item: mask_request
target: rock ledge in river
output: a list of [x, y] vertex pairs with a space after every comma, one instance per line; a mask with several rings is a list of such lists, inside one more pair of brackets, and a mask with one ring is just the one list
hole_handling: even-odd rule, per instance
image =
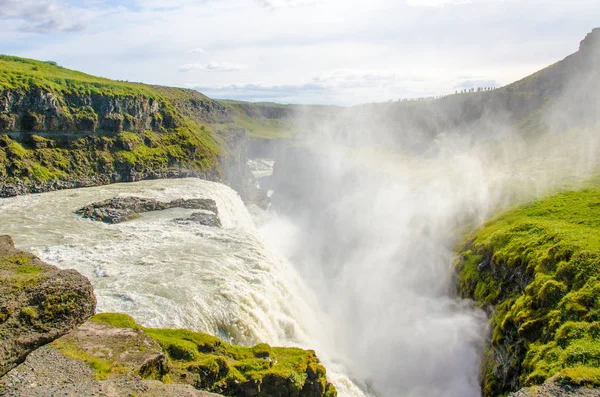
[[178, 207], [180, 208], [204, 210], [208, 213], [212, 214], [211, 222], [201, 223], [210, 226], [220, 226], [220, 221], [218, 217], [218, 210], [216, 203], [213, 199], [196, 198], [192, 199], [178, 199], [168, 202], [164, 202], [149, 198], [133, 197], [115, 197], [110, 199], [90, 204], [74, 212], [84, 218], [111, 224], [124, 222], [138, 217], [141, 213], [155, 211], [159, 211]]

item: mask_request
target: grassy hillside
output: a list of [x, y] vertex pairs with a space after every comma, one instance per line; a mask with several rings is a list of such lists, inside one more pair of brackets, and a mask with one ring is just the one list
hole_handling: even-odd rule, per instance
[[115, 96], [144, 96], [152, 98], [160, 98], [148, 85], [116, 81], [90, 75], [80, 72], [64, 68], [51, 61], [46, 62], [12, 56], [0, 55], [0, 90], [28, 90], [34, 88], [39, 88], [54, 92], [87, 94], [92, 93]]
[[220, 174], [216, 157], [223, 154], [219, 140], [207, 123], [195, 122], [182, 114], [168, 98], [146, 85], [108, 80], [63, 68], [53, 63], [0, 55], [0, 133], [7, 133], [0, 137], [0, 176], [8, 183], [19, 181], [33, 183], [82, 178], [103, 178], [107, 181], [128, 180], [128, 176], [138, 175], [142, 178], [153, 172], [159, 174], [166, 169], [186, 169], [201, 173]]
[[552, 377], [557, 377], [564, 382], [585, 385], [600, 386], [600, 184], [584, 190], [564, 192], [506, 212], [486, 223], [484, 227], [473, 235], [461, 250], [457, 266], [461, 295], [475, 300], [478, 305], [491, 311], [492, 345], [486, 354], [485, 365], [484, 395], [497, 396], [519, 387], [539, 384]]

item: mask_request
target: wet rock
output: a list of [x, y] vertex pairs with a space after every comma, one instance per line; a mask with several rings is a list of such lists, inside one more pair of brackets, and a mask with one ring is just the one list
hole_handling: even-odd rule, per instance
[[95, 310], [96, 300], [89, 280], [74, 270], [61, 270], [42, 261], [33, 255], [15, 248], [12, 239], [8, 236], [0, 236], [0, 376], [22, 362], [31, 351], [60, 337], [92, 316]]
[[158, 211], [174, 208], [199, 209], [212, 214], [211, 218], [198, 216], [198, 223], [201, 220], [220, 226], [220, 220], [218, 217], [218, 209], [214, 200], [202, 198], [187, 199], [178, 199], [168, 202], [164, 202], [149, 198], [133, 197], [117, 197], [106, 200], [90, 204], [74, 212], [84, 218], [111, 224], [119, 223], [133, 219], [145, 212]]
[[192, 213], [190, 217], [186, 218], [178, 218], [173, 221], [180, 223], [193, 223], [213, 227], [222, 227], [221, 222], [218, 216], [211, 212], [205, 211], [207, 212], [198, 212]]

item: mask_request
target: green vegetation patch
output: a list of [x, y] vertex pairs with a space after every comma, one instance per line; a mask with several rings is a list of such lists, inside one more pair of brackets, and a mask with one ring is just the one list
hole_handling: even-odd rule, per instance
[[5, 134], [0, 136], [0, 176], [8, 183], [23, 181], [32, 183], [65, 180], [87, 177], [96, 177], [107, 182], [125, 180], [132, 174], [160, 171], [169, 168], [181, 168], [201, 172], [216, 172], [217, 156], [220, 150], [216, 142], [206, 139], [187, 128], [179, 128], [168, 132], [160, 133], [149, 131], [138, 133], [125, 131], [112, 137], [102, 136], [91, 136], [75, 138], [65, 138], [45, 139], [45, 147], [37, 148], [32, 144], [16, 141]]
[[128, 315], [119, 313], [100, 313], [93, 316], [90, 320], [99, 323], [110, 325], [115, 327], [122, 328], [141, 329], [141, 326], [138, 325], [133, 318]]
[[114, 360], [113, 360], [90, 353], [81, 349], [72, 341], [62, 338], [60, 338], [52, 342], [51, 346], [67, 356], [77, 360], [83, 361], [89, 365], [94, 371], [94, 378], [98, 380], [106, 379], [111, 376], [125, 374], [129, 371], [127, 368], [117, 365]]
[[14, 254], [10, 255], [0, 255], [0, 293], [10, 293], [33, 286], [45, 279], [44, 268], [32, 262], [34, 257], [29, 254]]
[[484, 395], [489, 396], [501, 395], [518, 387], [539, 384], [556, 375], [564, 382], [598, 386], [600, 366], [600, 188], [590, 188], [580, 191], [565, 192], [509, 211], [490, 221], [472, 236], [460, 251], [457, 267], [461, 295], [472, 299], [492, 313], [490, 322], [492, 329], [491, 349], [486, 354], [485, 364]]
[[127, 315], [115, 313], [102, 313], [93, 317], [91, 320], [119, 327], [141, 329], [158, 343], [169, 358], [171, 371], [167, 376], [170, 381], [176, 380], [192, 384], [199, 389], [208, 390], [228, 396], [277, 396], [281, 395], [310, 396], [325, 396], [332, 397], [337, 395], [335, 387], [327, 382], [325, 369], [321, 364], [313, 351], [293, 348], [272, 347], [266, 344], [261, 344], [251, 347], [230, 344], [210, 335], [182, 329], [167, 329], [143, 328]]

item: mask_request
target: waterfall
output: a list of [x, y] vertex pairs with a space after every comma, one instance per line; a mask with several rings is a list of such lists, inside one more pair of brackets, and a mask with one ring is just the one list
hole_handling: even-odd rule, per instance
[[[264, 342], [274, 345], [303, 347], [317, 350], [329, 370], [329, 375], [343, 395], [358, 396], [363, 395], [343, 373], [344, 369], [330, 358], [334, 356], [327, 346], [328, 319], [323, 316], [318, 300], [289, 263], [268, 250], [257, 233], [251, 216], [236, 192], [222, 184], [195, 179], [175, 179], [136, 182], [23, 196], [0, 200], [0, 223], [3, 232], [12, 235], [18, 248], [31, 251], [46, 261], [59, 267], [74, 269], [91, 279], [98, 302], [97, 312], [123, 312], [131, 315], [142, 325], [152, 327], [179, 327], [210, 333], [235, 343], [250, 344]], [[172, 222], [194, 211], [179, 208], [142, 214], [139, 218], [124, 223], [109, 225], [80, 218], [72, 212], [89, 203], [114, 197], [128, 195], [168, 201], [180, 198], [211, 198], [216, 201], [223, 228]]]

